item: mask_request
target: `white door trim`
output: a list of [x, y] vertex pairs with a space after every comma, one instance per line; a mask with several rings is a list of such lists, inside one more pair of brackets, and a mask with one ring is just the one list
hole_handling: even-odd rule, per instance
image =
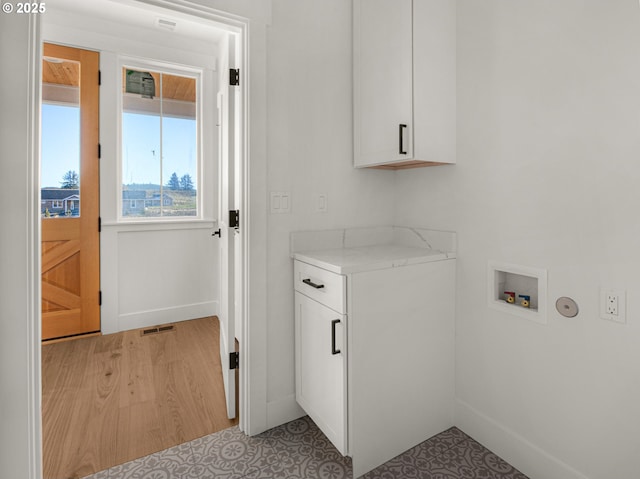
[[28, 86], [27, 123], [29, 188], [32, 190], [28, 192], [29, 203], [27, 213], [29, 263], [27, 269], [27, 327], [28, 335], [27, 350], [28, 358], [27, 387], [29, 408], [28, 413], [28, 470], [29, 478], [41, 478], [42, 467], [41, 374], [41, 252], [41, 219], [39, 214], [40, 194], [40, 138], [41, 68], [42, 46], [39, 15], [31, 15], [29, 22], [28, 73], [27, 78]]

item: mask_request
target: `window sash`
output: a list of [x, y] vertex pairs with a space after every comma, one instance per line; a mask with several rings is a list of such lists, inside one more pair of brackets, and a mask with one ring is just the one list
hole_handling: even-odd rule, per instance
[[[159, 86], [153, 99], [145, 98], [138, 94], [124, 92], [125, 84], [124, 80], [121, 90], [120, 124], [121, 128], [120, 190], [118, 202], [123, 205], [119, 209], [118, 215], [120, 220], [144, 220], [154, 221], [172, 219], [201, 219], [203, 214], [201, 189], [202, 181], [199, 174], [202, 170], [201, 157], [201, 110], [200, 95], [202, 74], [200, 70], [184, 71], [173, 68], [166, 68], [140, 63], [128, 62], [120, 64], [124, 77], [126, 70], [147, 71], [159, 79]], [[144, 196], [129, 203], [129, 208], [125, 208], [127, 186], [126, 161], [124, 125], [124, 117], [126, 113], [156, 116], [160, 119], [160, 135], [158, 156], [159, 168], [151, 170], [153, 176], [160, 176], [156, 190], [151, 191], [147, 190]], [[163, 148], [173, 133], [177, 136], [181, 134], [166, 130], [165, 119], [175, 119], [194, 120], [195, 124], [191, 127], [193, 131], [193, 144], [189, 149], [190, 157], [182, 163], [174, 157], [169, 164], [166, 160]], [[185, 96], [173, 98], [165, 95], [167, 91], [163, 83], [165, 77], [176, 83], [176, 79], [184, 79], [183, 83], [191, 81], [194, 90], [191, 98]], [[189, 179], [185, 184], [192, 184], [192, 189], [188, 191], [176, 191], [167, 187], [169, 173], [167, 168], [170, 163], [173, 170], [183, 167], [180, 177], [188, 175]]]

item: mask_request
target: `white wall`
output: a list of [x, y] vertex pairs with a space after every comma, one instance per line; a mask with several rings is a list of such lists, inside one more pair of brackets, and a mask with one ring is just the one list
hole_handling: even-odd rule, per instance
[[[290, 419], [300, 413], [295, 404], [294, 371], [294, 307], [292, 262], [289, 256], [289, 236], [291, 231], [389, 224], [393, 217], [393, 173], [374, 170], [355, 170], [352, 165], [352, 146], [351, 3], [343, 0], [313, 1], [273, 0], [272, 25], [268, 28], [268, 191], [289, 192], [292, 199], [291, 214], [269, 214], [266, 246], [268, 253], [268, 424], [273, 426]], [[322, 213], [315, 212], [315, 196], [321, 193], [328, 195], [328, 212]]]
[[[102, 232], [101, 237], [101, 285], [103, 304], [101, 310], [101, 329], [104, 334], [218, 314], [219, 284], [219, 259], [217, 239], [212, 237], [217, 213], [217, 183], [218, 173], [216, 111], [218, 45], [216, 33], [207, 40], [206, 33], [199, 38], [192, 38], [166, 31], [127, 23], [147, 19], [150, 26], [157, 15], [138, 8], [121, 6], [121, 21], [103, 18], [97, 10], [81, 12], [57, 8], [53, 3], [43, 19], [43, 39], [100, 51], [102, 76], [100, 113], [102, 157], [100, 163]], [[133, 58], [173, 63], [202, 69], [201, 96], [203, 107], [199, 114], [202, 131], [203, 159], [198, 193], [201, 197], [202, 220], [168, 224], [126, 224], [118, 221], [120, 186], [119, 103], [120, 58], [123, 54]]]
[[[637, 0], [588, 0], [484, 1], [460, 0], [458, 14], [458, 165], [397, 173], [396, 222], [459, 232], [457, 303], [457, 424], [535, 479], [586, 478], [597, 479], [638, 477], [640, 402], [640, 263], [638, 207], [640, 203], [640, 11]], [[548, 269], [548, 325], [542, 325], [487, 308], [486, 268], [489, 259]], [[627, 290], [627, 322], [626, 326], [598, 319], [600, 287]], [[555, 299], [565, 295], [576, 299], [581, 313], [572, 320], [555, 312]]]

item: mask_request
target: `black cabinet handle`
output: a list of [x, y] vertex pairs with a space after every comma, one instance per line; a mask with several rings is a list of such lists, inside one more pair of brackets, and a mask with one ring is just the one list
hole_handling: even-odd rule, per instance
[[403, 137], [404, 129], [408, 127], [407, 126], [406, 124], [400, 124], [399, 127], [399, 154], [401, 154], [406, 155], [407, 153], [404, 149], [404, 144]]
[[332, 355], [340, 354], [341, 351], [336, 349], [336, 327], [335, 329], [336, 324], [340, 323], [340, 319], [333, 319], [331, 323], [331, 327], [332, 349], [331, 351]]
[[324, 286], [323, 284], [317, 284], [312, 282], [310, 278], [306, 278], [308, 279], [303, 279], [302, 282], [316, 289], [320, 289], [325, 287]]

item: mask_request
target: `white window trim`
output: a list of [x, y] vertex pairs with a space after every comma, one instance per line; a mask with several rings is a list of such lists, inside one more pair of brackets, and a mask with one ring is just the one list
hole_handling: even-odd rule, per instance
[[[116, 211], [117, 223], [122, 224], [155, 222], [172, 223], [176, 222], [209, 221], [204, 217], [203, 202], [203, 149], [202, 145], [203, 139], [203, 126], [204, 120], [202, 100], [204, 69], [196, 67], [175, 64], [170, 62], [156, 60], [144, 59], [127, 55], [118, 55], [117, 67], [118, 79], [116, 84], [117, 92], [117, 152]], [[122, 71], [123, 67], [142, 71], [146, 70], [182, 76], [188, 76], [196, 79], [196, 149], [197, 165], [196, 170], [197, 178], [195, 184], [197, 195], [196, 202], [197, 216], [172, 216], [142, 217], [137, 216], [129, 217], [123, 215], [122, 182], [122, 124], [123, 98]]]

